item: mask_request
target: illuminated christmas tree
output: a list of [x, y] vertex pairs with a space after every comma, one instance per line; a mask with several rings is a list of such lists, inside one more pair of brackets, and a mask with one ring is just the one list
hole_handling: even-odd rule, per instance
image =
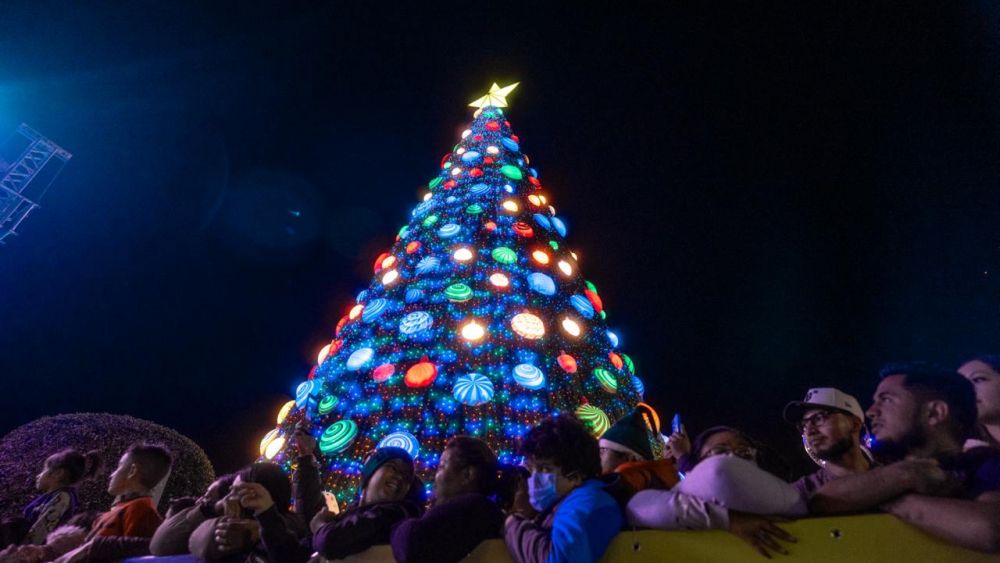
[[293, 469], [294, 457], [287, 449], [287, 438], [303, 418], [309, 419], [317, 439], [327, 487], [342, 502], [354, 497], [364, 455], [379, 445], [404, 446], [414, 457], [421, 476], [429, 483], [446, 440], [459, 433], [486, 439], [504, 462], [514, 462], [518, 438], [545, 416], [561, 411], [575, 412], [598, 436], [642, 399], [642, 384], [628, 355], [618, 352], [618, 337], [606, 328], [606, 313], [596, 287], [581, 275], [578, 257], [566, 244], [567, 226], [558, 215], [502, 109], [515, 84], [500, 89], [495, 83], [488, 94], [469, 105], [479, 109], [458, 144], [442, 160], [439, 173], [427, 184], [428, 190], [390, 249], [374, 260], [374, 279], [336, 326], [332, 342], [320, 351], [317, 366], [278, 415], [277, 427], [261, 440], [261, 456]]

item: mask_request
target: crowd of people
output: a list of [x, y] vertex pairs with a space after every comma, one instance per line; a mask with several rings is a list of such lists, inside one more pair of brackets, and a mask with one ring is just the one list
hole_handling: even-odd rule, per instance
[[503, 466], [485, 441], [469, 436], [453, 436], [440, 456], [429, 502], [410, 456], [403, 448], [385, 447], [373, 451], [363, 464], [358, 500], [335, 514], [323, 497], [315, 440], [303, 427], [291, 440], [298, 458], [291, 483], [279, 466], [261, 462], [215, 480], [200, 498], [174, 499], [164, 519], [158, 514], [150, 491], [170, 473], [171, 453], [156, 445], [136, 444], [123, 454], [107, 488], [117, 498], [107, 513], [76, 514], [75, 484], [96, 473], [95, 456], [70, 450], [49, 457], [36, 482], [41, 494], [26, 507], [22, 518], [3, 522], [0, 563], [81, 563], [118, 560], [134, 556], [191, 554], [198, 559], [303, 563], [317, 557], [337, 560], [377, 545], [389, 545], [397, 561], [458, 562], [485, 540], [502, 537], [512, 559], [520, 563], [548, 561], [578, 562], [599, 560], [619, 531], [631, 529], [690, 530], [727, 529], [766, 557], [786, 552], [795, 540], [776, 519], [885, 511], [945, 542], [980, 551], [1000, 553], [1000, 356], [980, 356], [952, 370], [928, 363], [890, 364], [882, 370], [869, 408], [864, 411], [856, 398], [833, 387], [810, 388], [802, 400], [788, 403], [782, 417], [799, 430], [805, 450], [820, 467], [792, 483], [784, 480], [772, 450], [737, 428], [718, 426], [704, 430], [691, 441], [682, 426], [667, 437], [652, 429], [651, 412], [640, 406], [597, 439], [570, 413], [545, 419], [525, 434], [520, 442], [521, 467]]

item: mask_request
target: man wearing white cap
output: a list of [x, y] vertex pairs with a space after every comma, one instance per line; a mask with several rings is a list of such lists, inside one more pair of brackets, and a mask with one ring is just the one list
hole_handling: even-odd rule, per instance
[[806, 451], [820, 465], [820, 469], [799, 479], [793, 485], [807, 500], [825, 483], [843, 476], [863, 472], [871, 468], [871, 461], [862, 448], [860, 438], [864, 425], [864, 413], [856, 398], [835, 388], [814, 388], [809, 390], [803, 400], [791, 402], [784, 409], [784, 419], [795, 425], [799, 431]]

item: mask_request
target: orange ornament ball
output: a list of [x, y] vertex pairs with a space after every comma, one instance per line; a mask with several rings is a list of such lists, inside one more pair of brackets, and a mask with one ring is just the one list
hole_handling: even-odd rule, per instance
[[422, 388], [431, 385], [436, 378], [437, 374], [437, 370], [436, 366], [425, 358], [425, 359], [409, 368], [406, 373], [404, 378], [404, 382], [408, 387], [417, 388]]
[[421, 243], [417, 241], [413, 241], [408, 243], [406, 247], [406, 254], [412, 254], [420, 249]]
[[559, 365], [565, 372], [570, 373], [577, 373], [577, 363], [575, 359], [570, 355], [564, 352], [563, 352], [557, 357], [557, 361]]
[[624, 365], [622, 358], [617, 354], [613, 352], [609, 352], [609, 358], [612, 363], [616, 369], [621, 370]]

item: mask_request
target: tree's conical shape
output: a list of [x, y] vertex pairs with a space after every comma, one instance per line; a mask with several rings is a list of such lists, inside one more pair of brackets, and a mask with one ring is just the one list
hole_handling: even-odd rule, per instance
[[295, 458], [286, 440], [305, 417], [318, 440], [326, 487], [343, 502], [354, 497], [364, 456], [380, 444], [400, 445], [413, 453], [420, 476], [429, 484], [444, 444], [454, 435], [463, 434], [484, 438], [504, 462], [515, 462], [518, 438], [542, 418], [561, 411], [574, 412], [598, 435], [641, 400], [642, 387], [629, 356], [617, 351], [618, 337], [606, 328], [604, 307], [595, 286], [583, 277], [578, 259], [566, 243], [567, 230], [500, 108], [489, 106], [476, 110], [475, 119], [454, 149], [443, 158], [439, 174], [428, 184], [429, 191], [399, 233], [391, 249], [375, 259], [373, 280], [336, 326], [334, 340], [321, 351], [317, 367], [278, 416], [278, 425], [261, 442], [261, 456], [293, 469]]

